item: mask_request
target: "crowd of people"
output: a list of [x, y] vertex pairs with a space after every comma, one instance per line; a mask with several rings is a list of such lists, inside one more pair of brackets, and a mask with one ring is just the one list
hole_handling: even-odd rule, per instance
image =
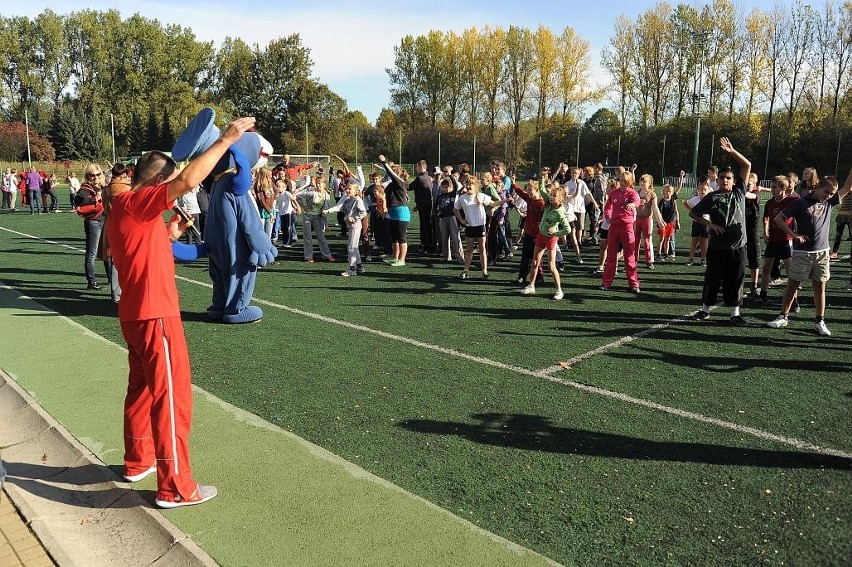
[[[365, 274], [365, 264], [377, 257], [393, 268], [405, 267], [409, 251], [408, 227], [413, 211], [419, 216], [419, 254], [461, 266], [460, 279], [472, 279], [475, 256], [482, 279], [490, 276], [489, 267], [519, 255], [517, 279], [520, 294], [533, 295], [549, 276], [556, 301], [564, 297], [560, 273], [571, 254], [575, 263], [583, 264], [582, 248], [596, 247], [598, 260], [589, 275], [601, 277], [601, 290], [612, 290], [622, 265], [629, 291], [640, 294], [640, 257], [646, 270], [654, 270], [657, 263], [676, 261], [676, 236], [684, 221], [690, 224], [690, 241], [684, 264], [706, 268], [698, 321], [708, 318], [720, 291], [733, 325], [747, 324], [739, 310], [745, 297], [757, 304], [767, 304], [770, 285], [782, 284], [781, 267], [797, 288], [785, 294], [782, 315], [800, 310], [796, 292], [801, 279], [814, 281], [817, 332], [831, 334], [824, 322], [824, 284], [829, 274], [829, 262], [837, 260], [845, 231], [852, 242], [852, 195], [848, 194], [852, 175], [840, 190], [834, 177], [820, 178], [815, 169], [805, 168], [800, 181], [795, 174], [774, 177], [767, 187], [761, 187], [747, 160], [723, 137], [720, 148], [731, 156], [739, 169], [711, 167], [691, 195], [682, 195], [685, 173], [662, 185], [659, 196], [651, 174], [636, 175], [637, 165], [616, 168], [610, 176], [601, 163], [582, 168], [561, 163], [553, 170], [546, 166], [521, 185], [499, 160], [491, 163], [489, 170], [476, 175], [468, 165], [431, 167], [424, 161], [416, 162], [413, 173], [379, 155], [368, 176], [360, 164], [353, 170], [337, 155], [326, 173], [318, 162], [294, 165], [286, 154], [280, 164], [255, 171], [252, 194], [270, 242], [291, 249], [301, 239], [304, 262], [337, 262], [329, 243], [330, 215], [346, 244], [347, 260], [344, 278]], [[94, 274], [95, 258], [103, 258], [113, 300], [121, 298], [106, 242], [101, 242], [112, 194], [130, 184], [133, 170], [120, 165], [106, 174], [94, 163], [86, 169], [82, 185], [71, 172], [67, 178], [72, 206], [84, 219], [86, 239], [85, 273], [89, 289], [101, 288]], [[8, 169], [3, 177], [3, 207], [15, 209], [12, 188], [26, 185], [31, 214], [37, 214], [43, 198], [44, 211], [57, 210], [55, 177], [31, 169], [24, 175]], [[201, 186], [184, 193], [178, 202], [199, 231], [183, 235], [188, 243], [194, 243], [204, 231], [207, 195]], [[826, 254], [806, 273], [796, 261], [815, 251]], [[830, 207], [839, 205], [834, 242], [828, 247]], [[512, 227], [510, 208], [516, 209], [520, 224]], [[798, 217], [819, 214], [819, 222]]]

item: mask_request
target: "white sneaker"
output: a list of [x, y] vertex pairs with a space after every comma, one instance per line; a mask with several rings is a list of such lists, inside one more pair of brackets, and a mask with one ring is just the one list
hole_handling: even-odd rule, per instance
[[534, 294], [535, 292], [535, 287], [531, 285], [527, 285], [527, 286], [523, 288], [520, 292], [521, 294], [526, 295]]
[[564, 294], [562, 290], [560, 289], [561, 290], [557, 290], [553, 297], [554, 300], [562, 300], [564, 296]]
[[767, 326], [774, 329], [785, 327], [788, 325], [788, 318], [783, 315], [779, 315], [776, 319], [772, 321], [767, 323]]
[[827, 327], [824, 321], [820, 321], [815, 324], [815, 329], [817, 333], [823, 336], [831, 336], [831, 331]]
[[133, 475], [123, 475], [123, 478], [128, 482], [132, 483], [137, 482], [142, 480], [151, 474], [156, 473], [157, 469], [156, 464], [148, 469], [140, 473]]
[[193, 494], [188, 499], [182, 499], [179, 497], [175, 500], [167, 500], [155, 499], [155, 504], [161, 508], [169, 509], [200, 504], [208, 501], [217, 496], [217, 488], [214, 486], [199, 484]]

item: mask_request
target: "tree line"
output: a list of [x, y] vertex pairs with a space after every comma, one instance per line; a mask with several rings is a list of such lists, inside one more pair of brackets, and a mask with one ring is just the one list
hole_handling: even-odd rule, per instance
[[[22, 159], [17, 139], [26, 110], [33, 130], [43, 138], [34, 149], [48, 159], [109, 158], [113, 125], [118, 156], [153, 148], [168, 149], [185, 122], [203, 106], [213, 106], [223, 119], [252, 114], [278, 151], [296, 153], [336, 153], [350, 160], [377, 153], [402, 154], [404, 162], [424, 158], [433, 163], [485, 162], [495, 157], [521, 168], [556, 162], [637, 161], [651, 170], [691, 170], [696, 117], [701, 116], [699, 171], [710, 165], [713, 140], [723, 134], [733, 136], [755, 162], [756, 170], [785, 171], [812, 165], [825, 172], [848, 168], [852, 110], [849, 66], [852, 59], [852, 3], [829, 0], [817, 9], [801, 2], [747, 13], [728, 0], [716, 0], [706, 5], [660, 3], [631, 20], [623, 15], [615, 19], [600, 69], [590, 69], [589, 42], [568, 26], [558, 33], [543, 25], [534, 30], [518, 26], [471, 28], [460, 32], [441, 30], [403, 38], [394, 50], [394, 64], [388, 71], [391, 104], [372, 125], [361, 112], [348, 110], [345, 100], [311, 76], [313, 63], [298, 34], [276, 39], [263, 46], [228, 37], [219, 47], [198, 40], [190, 28], [133, 15], [123, 19], [117, 10], [84, 10], [61, 16], [48, 9], [34, 18], [0, 16], [0, 116], [10, 137], [0, 145], [0, 159]], [[606, 99], [614, 104], [585, 119], [583, 114]], [[594, 78], [604, 72], [609, 84], [596, 86]]]

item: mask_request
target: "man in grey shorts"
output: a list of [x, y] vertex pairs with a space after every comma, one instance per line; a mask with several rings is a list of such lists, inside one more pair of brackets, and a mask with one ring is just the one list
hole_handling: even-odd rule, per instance
[[[792, 237], [793, 251], [781, 313], [777, 318], [766, 324], [771, 328], [787, 327], [788, 315], [793, 299], [801, 281], [808, 279], [812, 280], [816, 321], [814, 330], [821, 335], [826, 336], [832, 335], [824, 322], [825, 306], [825, 284], [830, 279], [829, 260], [829, 246], [828, 239], [832, 209], [852, 188], [852, 169], [843, 187], [839, 192], [837, 180], [832, 176], [825, 176], [810, 194], [795, 201], [776, 216], [774, 220], [777, 227]], [[785, 221], [789, 218], [794, 218], [796, 227], [795, 232]]]

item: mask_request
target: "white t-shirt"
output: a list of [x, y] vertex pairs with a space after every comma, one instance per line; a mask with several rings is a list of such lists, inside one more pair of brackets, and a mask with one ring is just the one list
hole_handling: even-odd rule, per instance
[[[691, 208], [698, 204], [698, 203], [704, 198], [699, 195], [694, 195], [689, 200], [688, 198], [687, 203], [690, 207]], [[709, 221], [711, 217], [707, 214], [705, 214], [701, 217]]]
[[486, 223], [486, 218], [484, 206], [490, 205], [493, 202], [490, 196], [482, 193], [477, 193], [473, 195], [466, 193], [457, 199], [454, 206], [456, 210], [464, 210], [465, 219], [468, 226], [484, 226]]
[[281, 215], [288, 215], [293, 212], [292, 199], [290, 192], [285, 191], [279, 195], [276, 199], [275, 206], [280, 216]]
[[197, 194], [199, 190], [199, 186], [181, 196], [178, 200], [181, 206], [191, 215], [201, 214], [201, 210], [197, 198]]
[[585, 182], [581, 178], [575, 183], [573, 179], [565, 182], [566, 196], [566, 210], [569, 209], [575, 213], [580, 213], [585, 212], [585, 196], [592, 194]]

